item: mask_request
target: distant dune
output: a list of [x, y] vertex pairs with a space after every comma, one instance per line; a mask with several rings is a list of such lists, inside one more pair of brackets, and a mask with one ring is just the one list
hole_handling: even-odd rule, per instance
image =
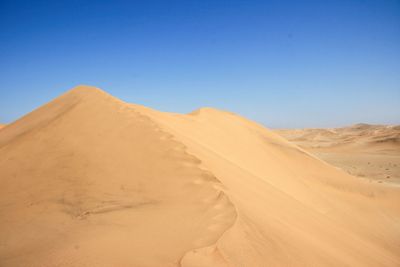
[[400, 126], [390, 125], [373, 125], [361, 123], [347, 127], [327, 129], [295, 129], [277, 130], [275, 131], [288, 139], [297, 143], [305, 147], [317, 149], [318, 148], [322, 149], [327, 148], [340, 150], [347, 149], [366, 151], [377, 150], [400, 150]]
[[379, 181], [400, 183], [400, 126], [394, 125], [372, 125], [362, 123], [346, 127], [329, 129], [294, 129], [276, 130], [276, 132], [292, 142], [311, 152], [318, 157], [355, 175], [363, 177], [372, 178]]
[[96, 88], [79, 86], [4, 128], [0, 133], [0, 266], [11, 266], [247, 266], [400, 266], [400, 188], [351, 176], [324, 162], [264, 127], [232, 113], [205, 107], [187, 115], [161, 112], [138, 105], [125, 103]]

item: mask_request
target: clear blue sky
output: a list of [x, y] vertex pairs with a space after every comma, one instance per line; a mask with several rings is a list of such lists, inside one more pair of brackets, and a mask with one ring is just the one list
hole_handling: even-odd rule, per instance
[[8, 123], [39, 106], [79, 83], [97, 86], [126, 101], [145, 105], [161, 110], [185, 113], [202, 106], [210, 106], [233, 111], [271, 127], [331, 127], [361, 122], [393, 124], [400, 124], [400, 0], [288, 1], [220, 1], [216, 0], [182, 1], [60, 1], [36, 1], [0, 0], [0, 122]]

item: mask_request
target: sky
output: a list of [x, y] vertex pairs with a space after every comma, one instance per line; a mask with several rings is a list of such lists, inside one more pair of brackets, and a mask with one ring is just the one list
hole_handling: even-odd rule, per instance
[[288, 1], [240, 1], [236, 0], [162, 1], [83, 1], [39, 1], [0, 0], [0, 123], [9, 123], [79, 84], [96, 86], [125, 101], [145, 105], [159, 110], [184, 113], [206, 106], [232, 111], [272, 128], [335, 127], [357, 123], [400, 124], [400, 0]]

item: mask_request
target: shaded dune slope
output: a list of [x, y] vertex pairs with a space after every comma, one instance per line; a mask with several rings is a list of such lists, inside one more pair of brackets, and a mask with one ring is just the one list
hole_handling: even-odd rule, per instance
[[347, 174], [319, 160], [263, 127], [234, 114], [209, 108], [204, 108], [187, 115], [160, 112], [142, 106], [125, 103], [95, 88], [80, 86], [3, 129], [0, 133], [0, 234], [3, 238], [0, 247], [0, 263], [8, 266], [257, 266], [398, 266], [400, 262], [400, 196], [399, 188], [365, 181]]

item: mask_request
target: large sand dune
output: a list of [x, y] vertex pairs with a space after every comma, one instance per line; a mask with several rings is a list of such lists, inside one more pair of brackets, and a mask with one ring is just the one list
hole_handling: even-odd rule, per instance
[[234, 114], [209, 108], [203, 108], [187, 115], [160, 112], [141, 106], [125, 103], [96, 88], [80, 86], [2, 129], [0, 135], [0, 266], [247, 266], [400, 266], [400, 188], [351, 176], [323, 162], [265, 128]]

